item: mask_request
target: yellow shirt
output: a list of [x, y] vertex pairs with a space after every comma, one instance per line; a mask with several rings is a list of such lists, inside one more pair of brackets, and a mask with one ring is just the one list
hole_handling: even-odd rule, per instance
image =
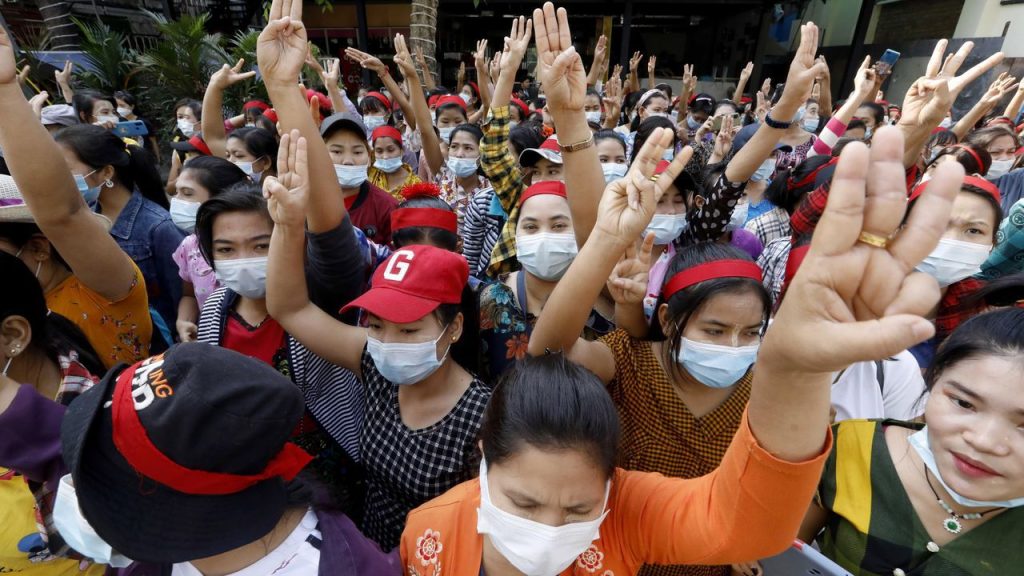
[[403, 163], [402, 168], [408, 172], [407, 178], [400, 184], [391, 189], [388, 184], [388, 174], [379, 169], [375, 166], [371, 166], [368, 171], [368, 179], [371, 184], [386, 191], [397, 200], [401, 202], [405, 200], [401, 193], [402, 190], [405, 186], [419, 183], [423, 181], [415, 174], [410, 165]]
[[48, 308], [66, 317], [81, 329], [108, 369], [122, 362], [133, 363], [148, 356], [153, 328], [150, 315], [145, 282], [137, 266], [133, 263], [136, 279], [129, 293], [119, 301], [111, 302], [81, 283], [74, 274], [45, 295]]

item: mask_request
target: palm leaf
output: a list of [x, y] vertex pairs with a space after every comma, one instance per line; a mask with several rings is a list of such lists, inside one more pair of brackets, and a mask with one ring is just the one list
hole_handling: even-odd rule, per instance
[[115, 91], [128, 89], [137, 55], [133, 49], [126, 48], [127, 42], [125, 35], [111, 28], [102, 22], [89, 23], [73, 19], [83, 38], [81, 48], [88, 66], [84, 69], [79, 68], [75, 76], [79, 83], [89, 88], [111, 94]]

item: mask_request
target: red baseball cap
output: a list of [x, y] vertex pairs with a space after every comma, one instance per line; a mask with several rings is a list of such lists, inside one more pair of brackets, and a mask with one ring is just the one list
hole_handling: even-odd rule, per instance
[[527, 200], [535, 196], [544, 195], [556, 195], [567, 199], [566, 185], [561, 181], [544, 181], [533, 184], [529, 187], [521, 194], [519, 204], [522, 205]]
[[557, 135], [552, 135], [545, 139], [545, 140], [539, 148], [529, 148], [522, 151], [519, 158], [521, 166], [532, 167], [541, 157], [557, 164], [563, 164], [563, 161]]
[[441, 304], [457, 304], [461, 302], [463, 290], [468, 280], [469, 270], [468, 263], [462, 255], [428, 245], [410, 245], [395, 251], [387, 261], [378, 267], [374, 274], [371, 289], [342, 308], [342, 313], [357, 307], [390, 322], [407, 323], [416, 321], [431, 313]]

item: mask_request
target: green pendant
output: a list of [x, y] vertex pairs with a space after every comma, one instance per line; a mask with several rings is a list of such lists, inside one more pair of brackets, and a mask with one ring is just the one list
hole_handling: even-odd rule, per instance
[[944, 529], [953, 534], [959, 534], [962, 530], [962, 525], [958, 518], [952, 517], [948, 517], [943, 523]]

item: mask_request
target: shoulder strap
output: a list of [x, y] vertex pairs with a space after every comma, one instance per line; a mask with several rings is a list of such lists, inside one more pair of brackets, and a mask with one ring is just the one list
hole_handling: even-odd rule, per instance
[[885, 374], [883, 363], [885, 361], [877, 360], [874, 362], [876, 370], [876, 378], [879, 388], [881, 394], [884, 398]]

